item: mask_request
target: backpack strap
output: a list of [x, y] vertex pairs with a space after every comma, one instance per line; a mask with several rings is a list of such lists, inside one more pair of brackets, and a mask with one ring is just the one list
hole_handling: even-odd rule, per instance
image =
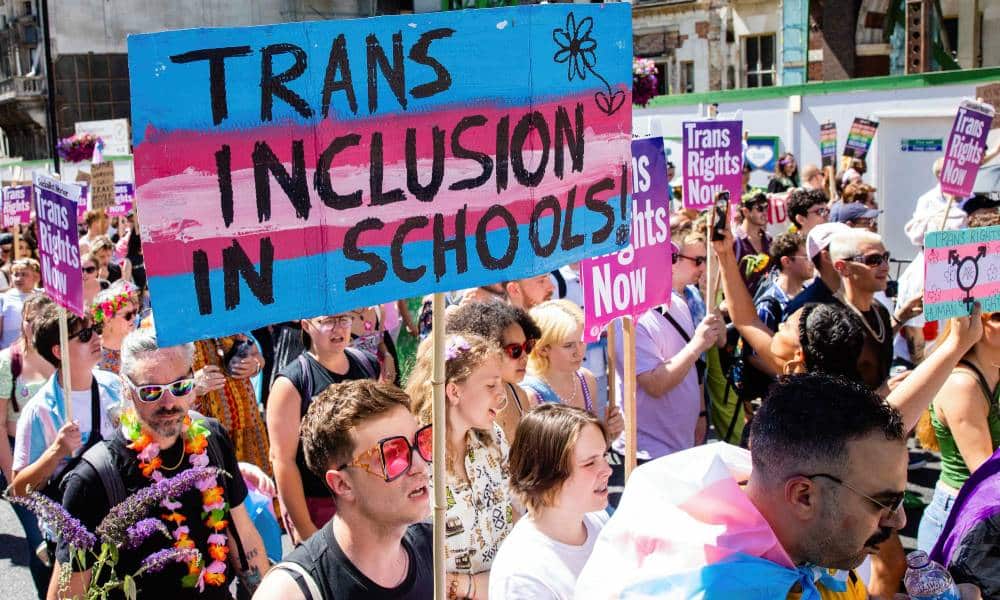
[[274, 566], [273, 569], [280, 569], [289, 573], [289, 574], [299, 587], [305, 597], [305, 600], [322, 600], [324, 597], [320, 589], [315, 580], [307, 570], [297, 563], [289, 561], [282, 561]]
[[81, 460], [87, 463], [96, 471], [103, 486], [109, 502], [109, 507], [113, 507], [124, 501], [127, 495], [124, 483], [118, 470], [114, 467], [111, 454], [106, 443], [99, 443], [90, 447], [82, 456]]
[[366, 378], [378, 380], [378, 376], [377, 359], [369, 353], [352, 347], [346, 347], [345, 352], [356, 360], [364, 373]]
[[16, 387], [17, 381], [23, 370], [23, 356], [13, 345], [10, 352], [11, 386], [9, 397], [15, 411], [21, 411], [16, 398]]

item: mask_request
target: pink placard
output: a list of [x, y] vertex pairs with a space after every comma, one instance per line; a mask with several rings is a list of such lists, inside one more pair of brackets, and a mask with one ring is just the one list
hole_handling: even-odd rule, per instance
[[975, 102], [967, 99], [960, 104], [947, 144], [940, 179], [942, 193], [962, 198], [971, 194], [986, 145], [988, 135], [994, 114], [994, 110], [992, 106]]

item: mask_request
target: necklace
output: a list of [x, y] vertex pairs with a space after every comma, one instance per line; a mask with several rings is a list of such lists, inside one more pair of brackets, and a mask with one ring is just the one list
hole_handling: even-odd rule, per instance
[[186, 452], [182, 445], [180, 458], [176, 465], [172, 467], [168, 467], [165, 465], [161, 465], [161, 468], [168, 471], [173, 471], [179, 468], [183, 462]]
[[572, 406], [577, 397], [577, 381], [571, 381], [572, 390], [572, 394], [568, 400], [564, 400], [560, 394], [555, 389], [551, 382], [545, 376], [540, 376], [540, 378], [553, 392], [560, 400], [561, 403], [567, 405]]
[[[194, 588], [204, 592], [204, 585], [219, 587], [226, 583], [227, 561], [229, 551], [226, 532], [229, 524], [226, 518], [230, 508], [225, 498], [223, 487], [218, 484], [218, 477], [200, 480], [196, 485], [202, 496], [201, 514], [205, 525], [211, 533], [207, 539], [207, 558], [198, 558], [187, 563], [189, 573], [180, 580], [183, 588]], [[159, 469], [172, 470], [180, 467], [185, 455], [189, 455], [188, 461], [194, 467], [206, 467], [210, 463], [207, 455], [209, 431], [203, 419], [193, 420], [187, 415], [183, 422], [180, 440], [183, 444], [180, 462], [173, 468], [164, 467], [160, 453], [160, 448], [148, 431], [144, 430], [133, 410], [124, 413], [121, 418], [122, 427], [125, 437], [131, 442], [125, 447], [136, 452], [141, 472], [144, 476], [157, 482], [165, 479]], [[176, 511], [183, 505], [171, 498], [166, 498], [159, 505], [169, 512], [160, 515], [169, 530], [171, 524], [175, 525], [171, 535], [174, 548], [195, 548], [195, 541], [190, 538], [190, 528], [182, 524], [187, 520], [187, 516]]]
[[859, 309], [849, 302], [845, 302], [846, 305], [857, 314], [858, 314], [865, 327], [879, 345], [884, 342], [885, 336], [885, 327], [878, 310], [874, 305], [871, 310], [874, 314], [878, 327], [878, 333], [872, 328], [864, 314]]

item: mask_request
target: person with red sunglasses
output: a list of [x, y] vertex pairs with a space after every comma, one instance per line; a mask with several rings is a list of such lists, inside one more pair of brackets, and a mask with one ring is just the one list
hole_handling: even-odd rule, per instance
[[449, 315], [446, 322], [446, 333], [469, 333], [480, 336], [499, 345], [503, 352], [501, 360], [501, 375], [507, 397], [507, 406], [496, 418], [508, 440], [512, 440], [521, 418], [536, 405], [531, 396], [519, 386], [525, 377], [529, 357], [541, 335], [540, 329], [526, 311], [508, 304], [492, 302], [471, 302], [458, 306]]
[[381, 599], [422, 600], [433, 597], [433, 535], [431, 525], [425, 521], [430, 513], [430, 468], [433, 432], [430, 425], [421, 426], [409, 410], [410, 397], [393, 385], [369, 380], [356, 380], [330, 385], [312, 402], [301, 424], [306, 464], [325, 483], [338, 508], [333, 518], [267, 574], [253, 598], [260, 600], [321, 600], [326, 597], [341, 600]]
[[[446, 447], [446, 481], [434, 483], [447, 485], [448, 507], [445, 519], [447, 554], [448, 598], [483, 598], [487, 592], [492, 564], [500, 545], [513, 527], [514, 509], [511, 499], [507, 461], [509, 449], [505, 435], [495, 419], [508, 405], [501, 377], [501, 350], [494, 344], [478, 336], [463, 333], [447, 335], [445, 343]], [[430, 338], [420, 344], [417, 360], [407, 386], [413, 409], [421, 423], [432, 423], [432, 386], [433, 344]]]

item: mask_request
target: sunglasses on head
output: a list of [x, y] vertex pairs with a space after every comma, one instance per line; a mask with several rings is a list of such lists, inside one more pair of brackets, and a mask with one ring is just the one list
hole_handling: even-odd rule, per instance
[[125, 379], [133, 390], [137, 393], [139, 400], [145, 403], [152, 403], [158, 401], [163, 395], [164, 391], [168, 391], [173, 397], [178, 398], [185, 396], [191, 392], [195, 385], [195, 379], [191, 376], [166, 384], [150, 384], [139, 386], [135, 385], [127, 376]]
[[83, 343], [87, 343], [90, 341], [94, 334], [101, 335], [103, 332], [103, 324], [92, 324], [83, 328], [67, 337], [71, 340], [77, 338]]
[[699, 267], [705, 264], [707, 260], [706, 256], [701, 256], [693, 257], [681, 254], [677, 254], [673, 262], [676, 263], [676, 258], [682, 258], [694, 262], [695, 266]]
[[86, 266], [82, 268], [82, 272], [89, 274], [95, 273], [98, 269], [98, 267], [94, 266]]
[[860, 263], [870, 267], [877, 267], [890, 262], [890, 251], [885, 251], [887, 252], [866, 255], [862, 256], [855, 256], [848, 259], [852, 262]]
[[535, 346], [537, 340], [531, 339], [527, 339], [524, 343], [520, 344], [514, 343], [508, 344], [503, 346], [503, 350], [508, 357], [515, 360], [519, 359], [523, 355], [530, 354]]
[[[359, 467], [372, 474], [381, 477], [387, 482], [391, 482], [401, 477], [410, 471], [413, 461], [413, 452], [416, 451], [425, 462], [430, 464], [433, 456], [433, 434], [432, 425], [428, 424], [415, 431], [412, 444], [405, 436], [392, 436], [379, 440], [376, 445], [370, 448], [349, 463], [345, 463], [339, 466], [337, 470], [342, 470], [348, 467]], [[373, 465], [370, 461], [371, 457], [377, 457], [379, 461], [380, 471], [374, 470]]]

